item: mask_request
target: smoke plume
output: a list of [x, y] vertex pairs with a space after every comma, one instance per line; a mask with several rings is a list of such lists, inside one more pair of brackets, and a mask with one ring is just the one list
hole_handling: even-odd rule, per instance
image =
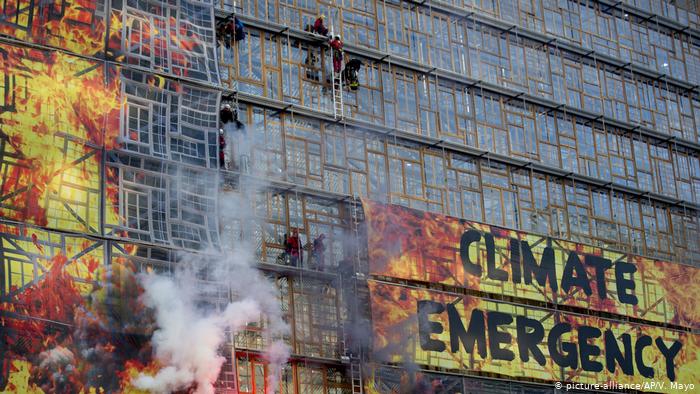
[[[241, 176], [236, 193], [231, 191], [220, 194], [216, 213], [222, 228], [220, 249], [194, 254], [182, 254], [173, 275], [143, 274], [140, 279], [145, 292], [142, 297], [144, 304], [155, 312], [156, 329], [152, 339], [155, 359], [163, 367], [153, 376], [142, 374], [132, 382], [136, 388], [158, 393], [163, 393], [192, 388], [199, 394], [214, 393], [214, 384], [226, 359], [220, 353], [228, 332], [235, 334], [245, 328], [248, 323], [264, 321], [264, 337], [267, 344], [264, 357], [268, 362], [267, 392], [271, 393], [278, 382], [281, 371], [289, 356], [289, 348], [280, 338], [288, 333], [288, 326], [283, 319], [276, 288], [255, 266], [256, 258], [251, 237], [243, 229], [252, 228], [255, 221], [251, 198], [263, 189], [265, 185], [247, 180], [252, 178]], [[231, 297], [224, 308], [216, 308], [206, 301], [208, 295], [221, 293], [222, 287], [226, 289], [226, 298]], [[249, 149], [256, 134], [246, 134], [239, 130], [236, 140], [237, 149]]]

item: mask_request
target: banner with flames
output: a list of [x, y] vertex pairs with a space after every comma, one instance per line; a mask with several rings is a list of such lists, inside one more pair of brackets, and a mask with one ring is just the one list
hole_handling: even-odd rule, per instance
[[152, 357], [150, 341], [154, 328], [152, 316], [138, 299], [142, 291], [135, 273], [137, 263], [132, 257], [137, 250], [134, 245], [76, 236], [31, 226], [0, 223], [0, 249], [3, 258], [0, 267], [0, 370], [0, 392], [23, 393], [133, 392], [132, 380], [142, 372], [149, 374], [160, 369]]
[[214, 10], [211, 2], [195, 0], [180, 0], [165, 2], [129, 2], [121, 0], [96, 1], [82, 0], [66, 1], [62, 0], [5, 0], [0, 3], [0, 33], [28, 43], [55, 48], [79, 55], [108, 59], [178, 76], [196, 79], [218, 84], [215, 36]]
[[[148, 259], [135, 259], [136, 246], [115, 239], [145, 240], [195, 249], [202, 243], [215, 244], [218, 238], [215, 204], [218, 177], [204, 176], [216, 171], [216, 152], [204, 154], [215, 148], [219, 93], [143, 72], [139, 73], [101, 61], [76, 56], [61, 52], [0, 43], [0, 255], [0, 392], [48, 392], [67, 393], [90, 392], [134, 392], [131, 381], [142, 372], [150, 376], [161, 368], [153, 361], [151, 342], [154, 327], [153, 316], [138, 299], [142, 290], [135, 273], [151, 270], [165, 249], [140, 246], [137, 251]], [[167, 197], [178, 202], [165, 212], [148, 216], [160, 226], [144, 221], [153, 206], [140, 201], [141, 211], [130, 209], [129, 195], [146, 202], [147, 192], [165, 202]], [[179, 116], [165, 116], [170, 106], [181, 109]], [[167, 182], [180, 173], [186, 175], [181, 183]], [[162, 157], [170, 158], [168, 165], [158, 166]], [[195, 193], [204, 189], [208, 196]]]
[[65, 1], [59, 0], [37, 1], [7, 0], [0, 3], [0, 33], [30, 43], [55, 47], [81, 55], [100, 56], [104, 53], [106, 28], [106, 13], [107, 1], [97, 1], [81, 0]]
[[114, 211], [100, 209], [102, 176], [101, 167], [103, 150], [115, 147], [119, 133], [121, 104], [118, 69], [103, 62], [85, 59], [55, 51], [45, 51], [0, 43], [0, 93], [0, 161], [3, 168], [0, 189], [0, 217], [52, 228], [100, 235], [102, 220], [116, 220]]
[[363, 201], [367, 225], [370, 275], [380, 276], [448, 285], [500, 296], [504, 295], [519, 299], [534, 300], [632, 317], [640, 319], [700, 329], [700, 269], [686, 265], [666, 262], [577, 243], [535, 235], [494, 226], [377, 202]]
[[[364, 392], [370, 394], [401, 394], [405, 393], [422, 394], [453, 394], [483, 392], [496, 392], [500, 389], [504, 392], [512, 392], [513, 388], [509, 387], [512, 382], [500, 382], [496, 380], [476, 379], [469, 379], [459, 375], [434, 373], [418, 370], [388, 366], [376, 363], [364, 363], [363, 367], [364, 379]], [[521, 387], [534, 387], [524, 385]], [[503, 385], [507, 387], [498, 387]]]
[[110, 22], [107, 46], [107, 56], [125, 64], [135, 65], [181, 77], [185, 77], [218, 84], [219, 78], [217, 67], [215, 35], [214, 10], [211, 2], [196, 0], [176, 0], [165, 2], [133, 2], [122, 0], [110, 0]]
[[471, 296], [406, 287], [369, 280], [369, 285], [374, 336], [374, 355], [377, 361], [398, 363], [406, 362], [458, 372], [474, 371], [494, 373], [510, 377], [524, 377], [552, 381], [629, 384], [652, 380], [666, 383], [666, 391], [671, 390], [671, 383], [687, 385], [700, 381], [700, 336], [685, 332], [638, 324], [618, 322], [600, 318], [499, 302]]

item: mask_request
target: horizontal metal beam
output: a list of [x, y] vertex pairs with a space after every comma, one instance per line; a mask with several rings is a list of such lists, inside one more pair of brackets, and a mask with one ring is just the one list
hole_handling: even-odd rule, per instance
[[[529, 103], [575, 115], [586, 120], [600, 122], [623, 130], [630, 131], [652, 138], [662, 140], [669, 138], [669, 134], [659, 132], [653, 129], [619, 121], [601, 114], [573, 107], [540, 97], [534, 96], [527, 92], [508, 88], [482, 80], [464, 76], [449, 70], [428, 66], [412, 60], [370, 48], [346, 43], [344, 47], [346, 52], [371, 59], [379, 62], [392, 64], [424, 74], [434, 74], [443, 79], [469, 86], [479, 85], [484, 91], [510, 97], [518, 96]], [[250, 25], [272, 33], [278, 31], [282, 25], [253, 18], [241, 16]], [[295, 28], [291, 28], [286, 32], [291, 37], [301, 40], [319, 41], [318, 36]], [[700, 151], [700, 143], [677, 137], [676, 144], [693, 150]]]
[[700, 37], [700, 30], [692, 28], [688, 25], [684, 25], [670, 18], [661, 15], [653, 14], [634, 6], [617, 1], [616, 2], [609, 0], [596, 0], [598, 3], [606, 5], [610, 8], [615, 8], [644, 19], [648, 19], [655, 18], [659, 25], [674, 31], [680, 32], [684, 32], [695, 37]]
[[[345, 123], [384, 134], [392, 134], [420, 144], [436, 144], [458, 152], [479, 156], [487, 155], [497, 161], [501, 161], [506, 164], [522, 165], [529, 162], [471, 147], [434, 140], [428, 137], [418, 136], [395, 129], [358, 120], [345, 119]], [[278, 109], [282, 111], [290, 111], [318, 118], [323, 118], [332, 123], [338, 122], [330, 114], [262, 97], [239, 93], [247, 102]], [[569, 108], [567, 112], [598, 122], [602, 117], [610, 125], [636, 132], [664, 141], [668, 140], [669, 135], [648, 129], [629, 125], [581, 110]], [[438, 69], [441, 78], [446, 78], [471, 86], [483, 86], [485, 90], [512, 97], [521, 93], [482, 81], [459, 76], [454, 73]], [[379, 60], [394, 59], [393, 63], [424, 72], [432, 69], [407, 60], [373, 50], [353, 47], [351, 51]], [[203, 88], [217, 90], [230, 94], [236, 92], [221, 86], [198, 80], [176, 76], [133, 65], [128, 66], [133, 69], [188, 83]], [[680, 205], [690, 209], [698, 210], [700, 205], [685, 201], [679, 204], [679, 200], [651, 192], [649, 197], [653, 200], [669, 204]], [[66, 53], [70, 52], [43, 45], [34, 44], [3, 36], [0, 41], [12, 44], [44, 50], [56, 50]], [[524, 100], [556, 110], [567, 109], [565, 105], [546, 101], [542, 99], [535, 99], [523, 93]], [[324, 41], [321, 37], [296, 29], [289, 29], [288, 34], [300, 39]], [[532, 167], [544, 173], [556, 176], [563, 176], [563, 170], [532, 162]], [[245, 21], [251, 25], [273, 32], [278, 30], [271, 30], [271, 23], [245, 17]], [[598, 186], [606, 182], [577, 174], [573, 179], [586, 183]], [[674, 139], [675, 144], [699, 151], [700, 145], [683, 139]], [[642, 191], [626, 186], [618, 185], [613, 189], [633, 195], [639, 195]], [[74, 55], [83, 58], [118, 65], [118, 63], [83, 55]], [[217, 9], [217, 14], [224, 17], [229, 14]], [[539, 100], [545, 101], [539, 104]]]
[[[600, 4], [606, 6], [606, 10], [615, 9], [634, 16], [644, 21], [655, 19], [658, 25], [673, 32], [682, 33], [695, 38], [700, 38], [700, 30], [693, 28], [688, 25], [683, 25], [667, 17], [650, 13], [634, 6], [626, 4], [620, 1], [604, 0], [595, 0]], [[430, 8], [462, 18], [468, 18], [472, 19], [475, 17], [479, 20], [487, 23], [492, 22], [499, 25], [511, 27], [511, 23], [504, 22], [494, 17], [489, 16], [479, 10], [473, 11], [467, 11], [467, 9], [458, 7], [440, 0], [433, 0], [430, 4]], [[536, 35], [555, 37], [552, 35], [546, 34], [518, 26], [519, 31], [530, 32]], [[415, 0], [403, 0], [409, 3], [420, 3]]]
[[[546, 33], [540, 32], [507, 22], [498, 19], [482, 13], [476, 13], [470, 13], [467, 19], [506, 32], [535, 41], [544, 45], [558, 48], [586, 58], [592, 61], [601, 62], [616, 67], [623, 67], [635, 73], [650, 79], [654, 79], [662, 77], [671, 85], [679, 87], [683, 90], [690, 90], [696, 86], [684, 80], [671, 77], [650, 68], [636, 64], [630, 64], [614, 57], [594, 50], [589, 48], [585, 48], [571, 41]], [[438, 1], [431, 3], [431, 8], [446, 13], [459, 16], [464, 13], [464, 10]], [[404, 0], [410, 2], [412, 2], [416, 0]]]
[[91, 61], [109, 66], [132, 69], [141, 72], [162, 77], [167, 79], [190, 84], [204, 89], [221, 91], [222, 87], [214, 83], [193, 78], [160, 71], [133, 64], [127, 64], [93, 56], [71, 52], [63, 48], [56, 47], [40, 44], [27, 42], [5, 35], [0, 35], [0, 43], [3, 43], [19, 47], [23, 47], [45, 51], [59, 52], [74, 57]]
[[[531, 167], [534, 171], [559, 178], [564, 178], [578, 182], [598, 188], [603, 188], [637, 197], [645, 193], [645, 198], [671, 206], [678, 206], [693, 210], [700, 210], [700, 205], [695, 203], [623, 185], [615, 184], [611, 186], [609, 181], [573, 173], [567, 170], [492, 152], [474, 147], [453, 143], [431, 137], [414, 134], [381, 125], [359, 120], [346, 118], [342, 122], [348, 126], [383, 135], [391, 135], [404, 142], [414, 143], [422, 146], [443, 148], [449, 151], [477, 157], [487, 157], [492, 161], [520, 168]], [[332, 124], [338, 122], [331, 113], [319, 111], [297, 105], [258, 96], [246, 93], [239, 93], [239, 102], [247, 103], [322, 120]], [[344, 195], [333, 194], [333, 198], [339, 198]], [[315, 193], [317, 189], [308, 189]]]

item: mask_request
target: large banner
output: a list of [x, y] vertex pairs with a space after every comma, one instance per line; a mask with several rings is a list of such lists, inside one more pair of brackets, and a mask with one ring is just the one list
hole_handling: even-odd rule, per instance
[[652, 391], [673, 392], [700, 381], [700, 336], [686, 332], [638, 324], [617, 322], [610, 320], [494, 301], [471, 296], [405, 287], [369, 280], [374, 338], [374, 357], [380, 362], [414, 363], [424, 366], [444, 368], [456, 372], [476, 371], [495, 373], [508, 376], [605, 385], [610, 389], [615, 385], [657, 382], [664, 385], [652, 387]]
[[693, 328], [700, 328], [700, 269], [681, 264], [671, 263], [553, 238], [545, 237], [397, 206], [367, 201], [362, 201], [368, 228], [369, 268], [372, 275], [443, 284], [488, 293], [582, 308]]
[[56, 51], [40, 50], [26, 47], [0, 43], [0, 164], [2, 171], [0, 178], [0, 217], [63, 230], [97, 234], [102, 232], [101, 224], [103, 220], [118, 220], [114, 211], [99, 209], [103, 196], [101, 189], [103, 178], [101, 174], [102, 150], [116, 148], [120, 127], [120, 114], [122, 109], [121, 86], [117, 68], [98, 61], [78, 57]]
[[[160, 367], [151, 355], [151, 338], [155, 327], [152, 313], [146, 308], [139, 298], [143, 291], [137, 276], [137, 247], [132, 244], [107, 241], [24, 225], [0, 222], [0, 393], [95, 393], [138, 392], [132, 386], [133, 379], [141, 373], [154, 374]], [[149, 258], [147, 266], [152, 267], [158, 262]]]
[[12, 0], [0, 1], [0, 33], [30, 43], [52, 46], [78, 54], [92, 56], [103, 56], [106, 30], [107, 25], [106, 16], [107, 1], [77, 0], [72, 1], [52, 0], [32, 1]]

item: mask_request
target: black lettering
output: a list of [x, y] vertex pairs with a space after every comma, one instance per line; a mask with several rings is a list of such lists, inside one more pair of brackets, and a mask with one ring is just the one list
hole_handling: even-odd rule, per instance
[[548, 347], [550, 356], [555, 363], [561, 367], [569, 367], [575, 370], [578, 366], [578, 354], [576, 345], [574, 343], [566, 342], [562, 342], [561, 346], [562, 352], [559, 351], [558, 343], [562, 335], [571, 331], [571, 325], [567, 323], [559, 323], [550, 330], [548, 337]]
[[[627, 292], [627, 290], [635, 290], [635, 283], [633, 279], [634, 273], [637, 272], [637, 268], [635, 264], [620, 261], [616, 263], [615, 270], [615, 274], [618, 298], [620, 302], [632, 305], [638, 305], [638, 298], [633, 294]], [[624, 276], [628, 273], [630, 274], [630, 280]]]
[[642, 335], [637, 341], [635, 345], [635, 364], [636, 362], [638, 372], [643, 376], [647, 378], [654, 378], [654, 369], [645, 365], [643, 357], [643, 351], [645, 347], [651, 346], [652, 342], [652, 338], [646, 335]]
[[502, 344], [510, 344], [512, 341], [512, 335], [506, 332], [498, 331], [498, 327], [502, 325], [507, 325], [513, 323], [513, 318], [510, 314], [496, 311], [487, 312], [487, 321], [489, 340], [489, 347], [491, 354], [493, 360], [500, 360], [513, 361], [515, 356], [513, 351], [499, 347]]
[[603, 370], [603, 366], [600, 362], [594, 361], [590, 359], [591, 356], [596, 357], [600, 355], [601, 351], [598, 346], [588, 343], [588, 340], [598, 338], [601, 336], [601, 332], [599, 328], [584, 325], [579, 327], [578, 332], [579, 350], [581, 362], [581, 366], [583, 370], [593, 372], [600, 372]]
[[519, 241], [514, 238], [510, 238], [510, 244], [509, 242], [510, 250], [510, 261], [512, 273], [512, 279], [513, 283], [521, 283], [522, 279], [521, 271], [520, 246]]
[[657, 337], [655, 342], [663, 355], [664, 355], [666, 362], [666, 372], [668, 377], [670, 381], [675, 381], [676, 376], [675, 375], [674, 363], [674, 359], [680, 351], [682, 347], [682, 343], [676, 340], [669, 349], [661, 337]]
[[482, 311], [478, 309], [473, 309], [468, 327], [466, 331], [455, 306], [451, 304], [447, 304], [447, 308], [449, 323], [450, 334], [451, 352], [455, 353], [459, 351], [459, 341], [463, 344], [466, 352], [472, 354], [475, 342], [480, 356], [485, 360], [487, 356], [486, 337], [486, 332], [484, 315]]
[[477, 242], [481, 239], [481, 235], [478, 231], [474, 230], [468, 230], [462, 234], [460, 242], [460, 257], [465, 270], [467, 272], [475, 276], [480, 277], [482, 273], [482, 269], [479, 264], [475, 264], [470, 260], [469, 253], [469, 248], [472, 242]]
[[[591, 296], [592, 292], [587, 273], [578, 255], [574, 252], [570, 252], [567, 259], [562, 276], [561, 286], [562, 290], [565, 294], [568, 294], [572, 286], [576, 286], [582, 289], [587, 296]], [[576, 276], [572, 275], [576, 272]]]
[[610, 268], [611, 268], [612, 264], [610, 260], [603, 258], [599, 256], [589, 255], [585, 255], [585, 262], [587, 265], [594, 266], [596, 271], [596, 283], [597, 293], [600, 299], [607, 299], [607, 293], [605, 277], [605, 271]]
[[508, 278], [508, 273], [504, 270], [496, 268], [495, 259], [495, 255], [496, 255], [494, 238], [492, 234], [487, 233], [484, 235], [487, 254], [487, 274], [488, 278], [501, 281], [506, 281]]
[[442, 341], [429, 338], [433, 334], [441, 334], [444, 330], [442, 324], [438, 322], [430, 321], [428, 315], [431, 314], [441, 314], [445, 309], [444, 304], [428, 300], [419, 300], [417, 303], [417, 309], [419, 332], [419, 337], [421, 349], [428, 351], [434, 351], [441, 352], [445, 350], [446, 346]]
[[544, 339], [544, 329], [540, 321], [522, 316], [516, 316], [517, 341], [520, 358], [523, 362], [529, 362], [529, 353], [532, 352], [534, 358], [540, 366], [544, 366], [546, 362], [545, 357], [538, 345]]
[[632, 353], [631, 336], [625, 333], [620, 336], [624, 347], [624, 355], [621, 351], [617, 340], [614, 333], [610, 330], [605, 330], [605, 347], [606, 367], [609, 372], [614, 374], [616, 367], [616, 363], [619, 364], [624, 374], [631, 376], [634, 375]]
[[538, 266], [530, 248], [530, 245], [525, 241], [521, 241], [521, 250], [524, 266], [524, 276], [525, 284], [531, 284], [533, 272], [540, 286], [545, 287], [548, 277], [550, 286], [553, 292], [557, 292], [558, 288], [555, 265], [554, 252], [551, 247], [545, 247], [542, 254], [541, 260]]

